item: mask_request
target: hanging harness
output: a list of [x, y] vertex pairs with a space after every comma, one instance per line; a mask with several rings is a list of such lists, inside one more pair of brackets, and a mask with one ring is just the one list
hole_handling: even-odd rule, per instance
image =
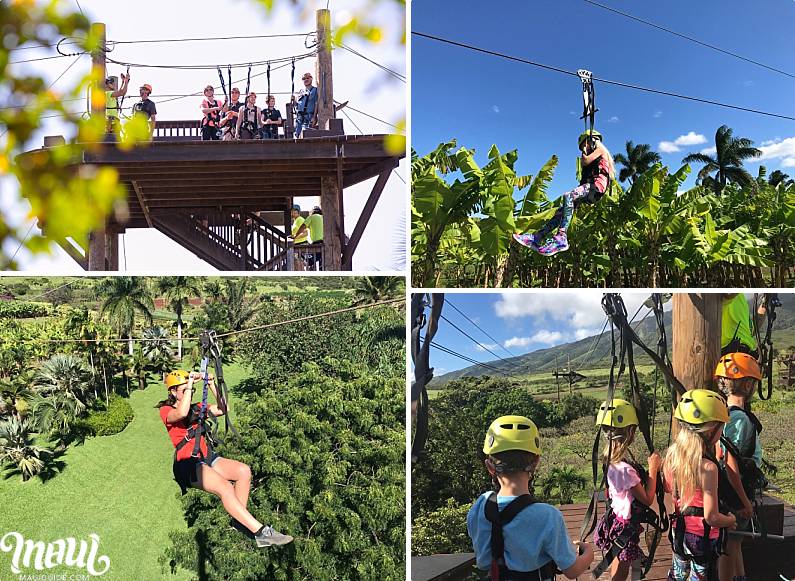
[[[219, 65], [217, 69], [223, 93], [227, 102], [230, 100], [230, 96], [227, 92], [226, 84], [221, 70]], [[230, 84], [230, 92], [231, 90], [231, 82]]]
[[[258, 107], [250, 108], [245, 104], [241, 113], [240, 114], [244, 117], [240, 128], [249, 131], [252, 135], [257, 136], [260, 127], [259, 123], [260, 111]], [[252, 121], [249, 112], [253, 112], [254, 116], [254, 121]]]
[[[228, 403], [228, 389], [224, 380], [220, 347], [215, 331], [205, 330], [200, 335], [200, 344], [202, 357], [200, 370], [203, 376], [202, 403], [193, 405], [186, 421], [190, 427], [184, 437], [175, 448], [175, 462], [178, 452], [193, 439], [194, 443], [191, 458], [205, 459], [200, 445], [201, 439], [205, 437], [205, 443], [209, 452], [213, 452], [216, 446], [224, 442], [217, 436], [217, 419], [209, 412], [208, 405], [209, 370], [212, 363], [215, 373], [216, 390], [218, 402], [221, 408], [225, 410], [225, 433], [231, 431], [234, 436], [238, 435], [229, 415]], [[195, 417], [196, 423], [191, 425]]]
[[501, 512], [497, 504], [497, 492], [489, 496], [485, 504], [484, 511], [485, 517], [492, 524], [490, 543], [492, 558], [490, 572], [490, 581], [545, 581], [554, 580], [557, 570], [556, 564], [552, 561], [533, 571], [527, 572], [512, 571], [506, 567], [504, 555], [504, 546], [503, 527], [509, 523], [524, 509], [537, 502], [530, 494], [521, 495], [514, 499]]
[[758, 387], [758, 395], [760, 400], [768, 400], [772, 396], [773, 382], [773, 356], [774, 358], [772, 335], [774, 324], [777, 317], [776, 308], [782, 305], [777, 293], [764, 294], [763, 305], [766, 309], [767, 319], [767, 323], [765, 336], [762, 342], [757, 341], [760, 353], [760, 364], [767, 378], [767, 392], [766, 396], [762, 396], [762, 385], [760, 381]]
[[[608, 171], [601, 167], [602, 156], [600, 156], [590, 164], [582, 168], [582, 172], [580, 185], [590, 184], [592, 192], [593, 202], [597, 201], [610, 189], [611, 179]], [[584, 120], [585, 131], [592, 135], [595, 119], [595, 115], [598, 110], [595, 105], [595, 91], [592, 79], [592, 74], [589, 70], [580, 69], [576, 72], [582, 83], [583, 101], [583, 115], [579, 118]], [[595, 186], [595, 181], [601, 175], [605, 175], [607, 180], [604, 192], [600, 192]], [[589, 136], [588, 141], [591, 148], [594, 148], [596, 139]]]
[[[675, 487], [674, 492], [674, 512], [672, 516], [672, 522], [676, 524], [670, 528], [668, 537], [671, 543], [673, 552], [680, 558], [684, 560], [692, 560], [701, 566], [705, 567], [707, 576], [705, 581], [718, 581], [717, 561], [726, 539], [726, 529], [721, 529], [714, 547], [710, 548], [710, 537], [711, 527], [704, 517], [704, 506], [689, 506], [681, 510], [679, 509], [680, 499]], [[685, 551], [685, 536], [686, 528], [685, 517], [701, 517], [703, 529], [702, 537], [702, 545], [706, 550], [704, 554], [698, 556], [690, 554]], [[708, 455], [701, 456], [713, 463], [718, 467], [719, 474], [718, 489], [718, 499], [722, 498], [726, 488], [731, 488], [725, 473], [716, 460]]]
[[[429, 400], [426, 385], [433, 377], [433, 369], [429, 364], [429, 353], [432, 340], [438, 328], [438, 322], [444, 302], [444, 293], [427, 294], [423, 293], [413, 293], [411, 299], [411, 319], [412, 323], [411, 340], [411, 354], [414, 367], [414, 380], [411, 387], [411, 401], [417, 403], [417, 413], [411, 453], [412, 457], [412, 462], [416, 462], [424, 453], [424, 449], [428, 436], [428, 404]], [[424, 309], [430, 305], [430, 316], [426, 318]], [[421, 335], [422, 329], [427, 324], [424, 340]]]
[[[612, 405], [616, 385], [624, 371], [628, 370], [633, 404], [638, 413], [638, 429], [642, 434], [650, 452], [655, 449], [649, 422], [649, 415], [644, 402], [640, 395], [640, 383], [635, 366], [633, 344], [639, 346], [655, 363], [665, 378], [672, 391], [682, 394], [687, 390], [674, 375], [667, 357], [664, 329], [659, 333], [658, 352], [653, 351], [642, 342], [628, 321], [626, 307], [620, 295], [616, 293], [605, 293], [602, 300], [602, 306], [611, 324], [611, 365], [607, 398], [608, 405]], [[653, 528], [652, 540], [648, 542], [649, 553], [643, 561], [642, 577], [650, 571], [656, 549], [662, 534], [669, 529], [670, 523], [664, 501], [664, 488], [658, 485], [656, 492], [658, 512], [651, 510], [639, 512], [636, 524], [647, 523]], [[581, 525], [580, 540], [584, 540], [596, 528], [598, 513], [598, 491], [606, 488], [606, 467], [602, 464], [602, 478], [598, 479], [598, 457], [601, 432], [601, 426], [596, 435], [592, 449], [592, 460], [593, 494]], [[658, 325], [662, 324], [662, 297], [658, 296], [653, 302], [653, 307], [657, 315]], [[607, 553], [617, 555], [630, 537], [617, 539], [619, 544], [610, 548]], [[605, 498], [605, 513], [611, 512], [608, 494]], [[605, 569], [611, 562], [605, 558], [597, 567]], [[616, 330], [620, 347], [618, 356], [616, 352]], [[675, 401], [676, 393], [671, 396]]]
[[[593, 194], [594, 201], [598, 201], [610, 188], [611, 178], [609, 172], [602, 164], [603, 157], [600, 156], [592, 162], [582, 168], [580, 183], [580, 185], [590, 184]], [[604, 191], [600, 191], [595, 186], [595, 182], [600, 175], [606, 176], [606, 186]]]

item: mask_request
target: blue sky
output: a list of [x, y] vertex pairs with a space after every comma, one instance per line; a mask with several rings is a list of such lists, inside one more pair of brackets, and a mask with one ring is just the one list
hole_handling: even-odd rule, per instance
[[[471, 359], [486, 363], [497, 358], [455, 329], [454, 324], [502, 358], [519, 355], [592, 336], [600, 332], [605, 322], [605, 316], [601, 307], [602, 294], [599, 290], [560, 291], [535, 293], [446, 293], [442, 315], [451, 321], [442, 320], [433, 341]], [[436, 349], [431, 349], [431, 363], [437, 375], [470, 366], [470, 363]], [[631, 317], [649, 294], [645, 293], [621, 293], [628, 312]], [[454, 309], [455, 306], [495, 340], [491, 339]], [[648, 310], [642, 309], [639, 316], [643, 316]], [[666, 311], [672, 305], [669, 301], [666, 305]]]
[[[384, 38], [378, 45], [350, 36], [346, 45], [405, 76], [406, 70], [405, 48], [400, 42], [404, 10], [395, 2], [372, 3], [368, 0], [306, 0], [296, 6], [286, 0], [279, 1], [270, 16], [256, 0], [238, 0], [222, 6], [209, 0], [170, 2], [139, 0], [133, 4], [93, 0], [78, 0], [89, 20], [106, 23], [108, 40], [126, 40], [261, 35], [306, 32], [315, 27], [315, 9], [329, 7], [332, 13], [332, 26], [341, 26], [356, 14], [366, 14], [368, 22], [382, 27]], [[117, 45], [111, 56], [118, 61], [156, 64], [225, 64], [276, 58], [308, 52], [303, 37], [287, 38]], [[406, 117], [407, 87], [373, 65], [345, 50], [333, 51], [334, 99], [393, 124]], [[137, 101], [137, 87], [146, 82], [153, 86], [152, 100], [158, 103], [158, 120], [199, 119], [201, 96], [160, 103], [168, 95], [198, 92], [208, 83], [219, 84], [218, 75], [212, 70], [133, 69], [125, 107]], [[393, 270], [396, 261], [392, 251], [395, 236], [402, 233], [401, 215], [405, 213], [406, 185], [394, 174], [389, 180], [354, 256], [354, 269]], [[140, 272], [176, 272], [195, 273], [214, 269], [154, 229], [129, 229], [123, 237], [122, 249], [128, 269]], [[66, 274], [83, 272], [78, 265], [54, 244], [52, 254], [31, 256], [25, 249], [17, 256], [21, 270]], [[16, 178], [0, 175], [0, 209], [12, 225], [22, 225], [24, 233], [31, 222], [27, 201], [19, 202]], [[376, 178], [345, 190], [345, 230], [351, 234]], [[59, 76], [73, 59], [55, 59], [10, 66], [11, 73], [38, 71], [48, 84]], [[396, 130], [359, 113], [348, 111], [358, 129], [341, 113], [347, 134], [383, 134]], [[272, 72], [271, 89], [283, 114], [291, 87], [289, 67]], [[90, 59], [86, 54], [52, 88], [57, 93], [75, 84], [89, 71]], [[41, 148], [44, 135], [63, 135], [69, 133], [61, 119], [47, 119], [25, 148]], [[11, 60], [24, 60], [55, 55], [55, 49], [40, 48], [18, 52]], [[301, 73], [315, 70], [315, 58], [296, 62], [296, 90], [301, 88]], [[260, 106], [267, 88], [265, 75], [252, 79], [251, 89], [258, 93]], [[317, 198], [300, 198], [296, 201], [306, 208], [318, 203]], [[63, 9], [77, 10], [76, 0], [62, 0]], [[406, 181], [407, 177], [405, 159], [395, 171]], [[117, 75], [125, 70], [121, 66], [108, 65], [108, 74]], [[71, 103], [76, 111], [83, 111], [86, 102]], [[19, 245], [9, 242], [6, 251], [12, 255]], [[232, 79], [245, 77], [245, 69], [237, 69]], [[265, 67], [255, 67], [251, 74], [264, 73]], [[244, 91], [245, 83], [234, 83]], [[215, 96], [224, 98], [219, 89]]]
[[[472, 1], [435, 0], [412, 4], [412, 29], [573, 71], [582, 68], [591, 70], [595, 76], [786, 115], [795, 116], [792, 98], [795, 79], [767, 70], [681, 39], [578, 0], [540, 0], [497, 4], [493, 10]], [[412, 36], [412, 146], [421, 154], [454, 137], [460, 145], [476, 149], [480, 163], [493, 143], [503, 152], [519, 149], [518, 172], [534, 174], [555, 153], [561, 161], [550, 194], [553, 198], [574, 184], [577, 135], [583, 131], [581, 84], [577, 78]], [[751, 138], [765, 153], [763, 162], [770, 172], [777, 168], [795, 176], [795, 122], [596, 83], [597, 128], [605, 134], [605, 144], [614, 153], [624, 150], [626, 140], [651, 144], [666, 164], [677, 169], [685, 155], [714, 146], [715, 130], [724, 123], [733, 128], [736, 135]], [[793, 74], [791, 25], [795, 20], [795, 2], [784, 0], [704, 2], [669, 1], [664, 3], [604, 0], [604, 4]], [[746, 166], [755, 176], [759, 161]], [[685, 186], [693, 186], [697, 166]]]

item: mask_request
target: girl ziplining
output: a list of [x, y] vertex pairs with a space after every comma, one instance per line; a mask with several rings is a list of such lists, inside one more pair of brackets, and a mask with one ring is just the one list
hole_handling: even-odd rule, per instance
[[562, 194], [563, 202], [553, 217], [534, 234], [513, 234], [513, 238], [519, 243], [544, 255], [549, 256], [568, 249], [567, 230], [572, 219], [575, 207], [584, 202], [595, 203], [604, 195], [615, 176], [614, 162], [611, 154], [602, 142], [602, 135], [596, 130], [588, 129], [579, 136], [578, 145], [582, 153], [582, 173], [579, 187]]
[[[262, 524], [248, 511], [247, 506], [251, 483], [251, 471], [249, 465], [222, 457], [213, 450], [215, 443], [212, 432], [205, 428], [205, 422], [214, 422], [214, 418], [225, 415], [227, 411], [225, 399], [219, 397], [213, 378], [199, 373], [176, 370], [166, 375], [165, 382], [169, 398], [159, 403], [160, 415], [175, 449], [173, 468], [174, 476], [184, 495], [191, 486], [211, 493], [220, 498], [226, 511], [233, 518], [232, 525], [237, 529], [250, 532], [259, 547], [283, 545], [293, 542], [293, 537], [277, 532], [270, 526]], [[206, 387], [211, 391], [220, 405], [208, 405], [203, 411], [200, 404], [192, 404], [194, 381], [205, 377]]]

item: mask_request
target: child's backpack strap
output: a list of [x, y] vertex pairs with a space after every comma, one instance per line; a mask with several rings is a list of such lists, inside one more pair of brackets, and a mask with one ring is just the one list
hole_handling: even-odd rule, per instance
[[551, 562], [534, 571], [528, 572], [513, 572], [506, 567], [504, 556], [504, 546], [503, 527], [509, 523], [525, 508], [537, 502], [530, 494], [520, 495], [508, 504], [501, 512], [497, 503], [497, 492], [489, 496], [485, 504], [484, 513], [487, 520], [492, 523], [491, 538], [491, 549], [492, 559], [490, 577], [492, 581], [499, 581], [503, 579], [537, 581], [543, 581], [547, 579], [553, 579], [556, 571], [556, 565]]

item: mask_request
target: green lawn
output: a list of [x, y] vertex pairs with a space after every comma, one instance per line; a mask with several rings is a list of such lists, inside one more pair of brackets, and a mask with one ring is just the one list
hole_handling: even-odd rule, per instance
[[[62, 458], [66, 465], [64, 470], [46, 483], [37, 478], [23, 484], [19, 475], [0, 479], [0, 534], [15, 530], [30, 540], [48, 542], [69, 537], [88, 540], [90, 534], [95, 533], [100, 537], [99, 555], [108, 555], [112, 567], [103, 579], [135, 580], [165, 578], [187, 581], [195, 577], [184, 570], [173, 576], [162, 571], [157, 560], [169, 543], [169, 532], [186, 527], [181, 508], [179, 489], [172, 476], [173, 448], [154, 405], [165, 396], [161, 382], [151, 382], [146, 391], [136, 391], [129, 397], [136, 416], [121, 434], [90, 439], [83, 445], [71, 447]], [[225, 376], [230, 388], [247, 375], [240, 366], [227, 365]], [[10, 579], [11, 553], [0, 552], [0, 579]], [[59, 567], [39, 573], [86, 573], [73, 568]], [[31, 569], [22, 572], [38, 573]]]

